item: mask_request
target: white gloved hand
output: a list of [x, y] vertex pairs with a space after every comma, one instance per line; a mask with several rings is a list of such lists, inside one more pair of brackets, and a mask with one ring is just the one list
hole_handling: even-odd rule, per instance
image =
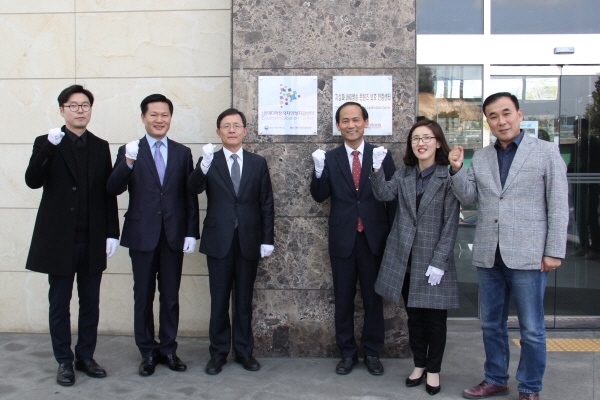
[[61, 141], [65, 134], [61, 129], [62, 128], [54, 128], [49, 130], [48, 135], [48, 141], [54, 145], [58, 145]]
[[429, 277], [428, 283], [434, 286], [439, 284], [444, 274], [444, 271], [435, 267], [431, 266], [429, 266], [427, 271], [424, 275]]
[[382, 163], [385, 157], [386, 157], [387, 151], [383, 146], [380, 146], [373, 149], [373, 169], [380, 169]]
[[273, 245], [265, 244], [261, 244], [260, 252], [261, 254], [261, 258], [269, 257], [272, 253], [274, 251], [274, 247]]
[[110, 258], [115, 255], [118, 249], [119, 244], [119, 240], [114, 238], [107, 238], [106, 243], [106, 250], [107, 258]]
[[325, 151], [321, 149], [318, 149], [312, 153], [312, 157], [315, 165], [315, 172], [319, 175], [321, 174], [324, 168], [325, 158]]
[[214, 157], [214, 151], [216, 147], [216, 146], [211, 143], [207, 143], [209, 144], [204, 145], [202, 149], [203, 153], [203, 159], [202, 163], [204, 167], [209, 168], [211, 164]]
[[196, 245], [196, 241], [197, 239], [193, 237], [185, 237], [183, 251], [185, 253], [193, 253], [195, 249]]
[[127, 144], [125, 148], [125, 157], [136, 161], [138, 153], [139, 149], [139, 140], [135, 140]]

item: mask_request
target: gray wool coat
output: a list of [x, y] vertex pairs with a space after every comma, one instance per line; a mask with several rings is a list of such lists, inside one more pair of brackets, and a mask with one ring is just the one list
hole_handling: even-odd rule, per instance
[[[388, 237], [382, 262], [375, 286], [376, 292], [397, 304], [401, 302], [401, 292], [408, 261], [412, 249], [411, 277], [407, 307], [438, 309], [454, 309], [459, 307], [458, 296], [458, 285], [453, 253], [459, 223], [459, 203], [453, 192], [450, 183], [448, 167], [438, 165], [432, 176], [422, 197], [418, 212], [416, 208], [416, 167], [403, 166], [395, 172], [391, 180], [386, 182], [382, 169], [371, 173], [372, 188], [375, 198], [381, 201], [389, 201], [398, 199], [398, 207], [392, 229]], [[446, 271], [439, 285], [431, 286], [425, 274], [430, 265]]]

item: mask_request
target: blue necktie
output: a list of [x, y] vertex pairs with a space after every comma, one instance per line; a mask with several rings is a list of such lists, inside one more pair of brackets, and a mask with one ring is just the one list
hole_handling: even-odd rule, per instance
[[165, 165], [163, 157], [160, 151], [160, 147], [164, 144], [160, 141], [155, 142], [155, 148], [154, 159], [158, 174], [161, 185], [163, 184], [165, 171]]

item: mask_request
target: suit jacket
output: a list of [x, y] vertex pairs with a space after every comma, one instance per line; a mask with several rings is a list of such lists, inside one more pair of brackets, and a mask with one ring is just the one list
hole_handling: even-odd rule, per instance
[[[398, 208], [392, 229], [387, 239], [385, 251], [375, 288], [376, 292], [397, 304], [401, 301], [401, 292], [409, 259], [411, 255], [411, 276], [407, 306], [412, 307], [436, 309], [449, 309], [458, 308], [458, 284], [453, 252], [459, 223], [459, 203], [453, 192], [450, 184], [448, 167], [438, 164], [424, 192], [417, 212], [416, 199], [416, 167], [403, 166], [395, 173], [390, 181], [386, 182], [382, 170], [371, 174], [374, 196], [382, 202], [398, 198]], [[425, 274], [430, 265], [446, 271], [439, 285], [431, 286]]]
[[[331, 256], [346, 258], [350, 256], [354, 246], [357, 230], [358, 217], [361, 217], [369, 246], [374, 255], [382, 255], [385, 247], [385, 242], [395, 214], [396, 201], [387, 204], [378, 202], [373, 195], [369, 175], [372, 168], [374, 146], [365, 142], [359, 188], [357, 192], [352, 176], [349, 159], [344, 145], [330, 151], [326, 153], [324, 171], [319, 179], [313, 170], [310, 191], [314, 200], [320, 203], [331, 197], [331, 205], [329, 219], [329, 252]], [[386, 179], [390, 179], [395, 171], [395, 167], [391, 154], [389, 152], [380, 166], [384, 171]]]
[[[46, 134], [36, 138], [29, 164], [25, 174], [25, 182], [31, 189], [44, 188], [35, 224], [26, 267], [30, 270], [49, 274], [67, 276], [72, 275], [73, 259], [73, 249], [75, 242], [77, 211], [79, 197], [77, 193], [78, 188], [76, 162], [68, 137], [64, 137], [57, 146], [48, 142]], [[106, 192], [106, 183], [111, 172], [111, 157], [108, 142], [97, 137], [88, 131], [88, 183], [89, 195], [89, 274], [100, 273], [106, 269], [106, 238], [119, 238], [119, 224], [116, 197]]]
[[564, 259], [566, 249], [567, 227], [569, 218], [568, 197], [568, 188], [565, 163], [561, 157], [557, 145], [525, 135], [519, 146], [512, 163], [504, 187], [501, 186], [496, 150], [492, 144], [475, 152], [467, 173], [462, 167], [451, 179], [454, 192], [461, 203], [467, 205], [478, 200], [478, 216], [473, 251], [473, 264], [478, 267], [491, 268], [494, 264], [496, 247], [499, 243], [502, 258], [508, 268], [525, 270], [540, 269], [541, 261], [544, 255]]
[[117, 195], [129, 190], [129, 205], [125, 216], [121, 245], [137, 251], [152, 251], [158, 245], [161, 233], [161, 226], [164, 226], [167, 241], [172, 250], [183, 250], [185, 236], [199, 238], [199, 208], [197, 196], [187, 193], [187, 179], [193, 168], [192, 154], [189, 148], [168, 138], [168, 155], [163, 184], [162, 187], [148, 141], [144, 137], [140, 140], [137, 159], [133, 168], [129, 168], [125, 159], [125, 145], [119, 148], [113, 171], [107, 183], [107, 188], [110, 193]]
[[202, 156], [198, 161], [196, 168], [189, 177], [188, 184], [188, 189], [194, 196], [206, 191], [207, 201], [207, 208], [199, 251], [211, 257], [220, 258], [225, 257], [231, 248], [234, 232], [236, 218], [238, 223], [238, 234], [242, 254], [244, 258], [254, 260], [260, 257], [260, 244], [274, 244], [274, 210], [273, 195], [269, 171], [266, 160], [259, 155], [243, 150], [243, 166], [238, 194], [236, 197], [228, 166], [222, 149], [214, 153], [214, 157], [210, 167], [205, 175], [202, 171], [201, 166]]

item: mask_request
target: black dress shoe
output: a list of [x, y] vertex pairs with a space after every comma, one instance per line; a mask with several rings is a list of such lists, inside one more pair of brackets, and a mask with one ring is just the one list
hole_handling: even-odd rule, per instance
[[75, 382], [75, 376], [73, 368], [73, 363], [60, 363], [58, 367], [57, 377], [56, 379], [58, 384], [62, 386], [72, 386]]
[[152, 375], [155, 371], [155, 368], [158, 363], [158, 358], [156, 357], [148, 357], [143, 359], [139, 367], [139, 374], [144, 377]]
[[423, 378], [426, 377], [427, 371], [426, 373], [426, 369], [425, 369], [420, 377], [416, 379], [410, 379], [410, 377], [407, 377], [406, 380], [406, 387], [415, 387], [420, 385], [422, 381]]
[[222, 370], [222, 366], [227, 363], [227, 360], [223, 358], [220, 358], [216, 359], [210, 359], [205, 368], [205, 372], [210, 375], [215, 375], [219, 374]]
[[426, 392], [430, 395], [434, 395], [440, 392], [441, 388], [441, 385], [439, 385], [435, 387], [431, 386], [428, 384], [426, 384]]
[[345, 375], [350, 373], [355, 365], [359, 362], [357, 358], [342, 358], [338, 363], [336, 366], [336, 373], [341, 375]]
[[93, 358], [90, 358], [82, 360], [76, 360], [74, 364], [75, 369], [79, 371], [84, 372], [90, 377], [97, 378], [103, 378], [107, 376], [106, 371], [100, 366], [97, 363]]
[[162, 364], [167, 365], [171, 370], [181, 372], [186, 370], [187, 368], [186, 364], [174, 353], [166, 355], [162, 355], [158, 357], [158, 361]]
[[378, 357], [376, 356], [365, 356], [364, 361], [364, 363], [367, 367], [369, 373], [376, 376], [382, 375], [384, 373], [384, 369], [382, 364]]
[[261, 368], [259, 363], [253, 356], [245, 357], [236, 356], [234, 360], [235, 360], [235, 362], [240, 364], [244, 367], [243, 368], [249, 371], [257, 371]]

